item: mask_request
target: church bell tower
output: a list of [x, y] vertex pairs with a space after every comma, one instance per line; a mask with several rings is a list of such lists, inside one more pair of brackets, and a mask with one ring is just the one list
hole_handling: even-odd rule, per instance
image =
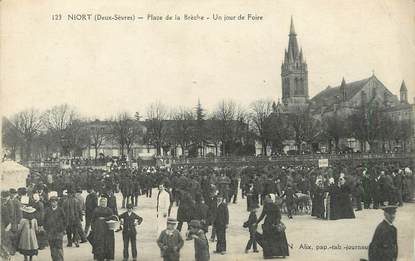
[[291, 21], [289, 37], [288, 50], [286, 48], [285, 53], [284, 60], [281, 66], [282, 90], [282, 100], [284, 105], [289, 106], [291, 105], [298, 106], [306, 105], [308, 100], [308, 74], [307, 65], [304, 59], [302, 49], [299, 49], [292, 16]]

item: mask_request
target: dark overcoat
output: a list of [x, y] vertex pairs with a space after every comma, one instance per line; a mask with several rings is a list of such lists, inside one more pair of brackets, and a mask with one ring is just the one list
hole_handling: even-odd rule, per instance
[[398, 253], [397, 234], [397, 230], [395, 226], [389, 224], [384, 220], [378, 225], [376, 229], [372, 240], [369, 246], [369, 261], [394, 261], [397, 259]]

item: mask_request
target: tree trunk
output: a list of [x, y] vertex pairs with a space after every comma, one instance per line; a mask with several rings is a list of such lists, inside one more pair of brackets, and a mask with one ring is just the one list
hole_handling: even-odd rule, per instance
[[25, 151], [26, 161], [29, 161], [31, 157], [31, 140], [27, 140], [26, 143], [26, 149]]
[[263, 156], [267, 156], [267, 145], [266, 141], [263, 140], [262, 142], [262, 146]]
[[340, 140], [339, 136], [338, 138], [337, 136], [335, 139], [336, 152], [339, 152], [340, 150], [339, 144]]
[[[181, 145], [182, 155], [185, 156], [184, 150], [185, 152], [185, 146], [183, 145]], [[174, 153], [176, 154], [178, 153]], [[175, 148], [175, 150], [176, 150], [176, 149]], [[176, 156], [177, 155], [175, 155], [175, 156]]]
[[328, 151], [331, 155], [332, 151], [332, 146], [331, 139], [328, 139], [327, 142], [328, 147]]

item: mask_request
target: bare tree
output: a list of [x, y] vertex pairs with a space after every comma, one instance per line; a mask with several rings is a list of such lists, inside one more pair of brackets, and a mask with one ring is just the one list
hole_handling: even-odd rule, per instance
[[105, 140], [105, 127], [103, 126], [94, 126], [89, 129], [89, 133], [90, 137], [91, 145], [94, 149], [95, 153], [95, 157], [94, 160], [96, 164], [96, 162], [98, 155], [98, 151], [101, 147], [103, 144]]
[[328, 116], [326, 116], [323, 120], [323, 136], [328, 139], [329, 151], [331, 152], [332, 145], [332, 141], [334, 141], [335, 151], [339, 151], [339, 143], [340, 139], [346, 137], [347, 133], [347, 126], [345, 121], [343, 117], [342, 116], [335, 113], [335, 114]]
[[76, 119], [71, 122], [71, 123], [65, 130], [66, 143], [71, 153], [72, 153], [77, 156], [82, 156], [82, 154], [83, 150], [87, 148], [90, 144], [91, 142], [91, 138], [85, 121], [81, 121], [80, 119]]
[[24, 152], [24, 160], [31, 160], [31, 155], [32, 143], [34, 139], [39, 133], [41, 126], [41, 115], [38, 110], [32, 109], [22, 111], [16, 114], [12, 117], [12, 121], [14, 125], [20, 134], [22, 138], [25, 147]]
[[129, 120], [128, 121], [128, 126], [127, 131], [125, 137], [125, 146], [130, 159], [132, 158], [132, 146], [139, 141], [139, 139], [143, 137], [144, 132], [142, 126], [138, 123], [140, 122], [131, 119]]
[[182, 154], [188, 147], [192, 141], [192, 137], [194, 136], [195, 124], [195, 118], [191, 109], [181, 107], [177, 110], [171, 113], [172, 124], [170, 124], [169, 129], [169, 137], [174, 146], [179, 145], [182, 150]]
[[247, 122], [248, 118], [243, 107], [239, 106], [234, 102], [230, 100], [228, 101], [222, 100], [218, 105], [212, 116], [213, 124], [215, 129], [214, 132], [216, 132], [213, 136], [218, 137], [221, 143], [224, 155], [228, 155], [234, 151], [233, 147], [238, 144], [240, 146], [243, 142], [244, 136], [247, 132], [247, 128], [248, 126]]
[[20, 145], [23, 143], [22, 138], [19, 131], [17, 129], [6, 117], [3, 117], [2, 122], [2, 147], [8, 149], [9, 155], [8, 155], [11, 159], [16, 160], [16, 154]]
[[290, 125], [289, 127], [290, 122], [288, 121], [286, 116], [279, 113], [274, 113], [269, 117], [269, 121], [266, 122], [265, 129], [265, 135], [269, 141], [272, 147], [272, 152], [274, 153], [278, 152], [278, 153], [282, 152], [283, 148], [283, 141], [290, 138]]
[[[195, 128], [193, 134], [192, 140], [193, 140], [196, 146], [196, 149], [201, 149], [201, 156], [205, 156], [204, 146], [204, 142], [205, 144], [207, 140], [207, 132], [205, 122], [205, 111], [202, 107], [202, 106], [199, 99], [196, 107], [195, 110], [195, 115], [196, 121]], [[197, 150], [195, 154], [197, 155]]]
[[147, 108], [146, 114], [147, 118], [146, 123], [147, 130], [145, 140], [146, 138], [147, 143], [156, 147], [157, 155], [161, 155], [161, 149], [166, 141], [166, 134], [165, 121], [167, 118], [167, 109], [162, 103], [158, 101], [149, 105]]
[[309, 110], [307, 109], [299, 112], [295, 114], [290, 115], [289, 118], [290, 125], [294, 133], [294, 137], [300, 153], [303, 152], [303, 143], [309, 145], [319, 137], [322, 133], [322, 129], [318, 121], [313, 118]]
[[74, 126], [71, 127], [74, 121], [78, 120], [79, 116], [76, 110], [72, 107], [67, 104], [55, 106], [45, 112], [42, 116], [42, 123], [55, 137], [58, 140], [61, 147], [64, 155], [69, 155], [71, 151], [71, 137], [74, 134], [70, 132], [79, 129]]
[[258, 100], [253, 102], [250, 106], [251, 110], [250, 117], [254, 131], [257, 136], [261, 142], [262, 146], [262, 154], [266, 156], [267, 154], [267, 147], [270, 139], [268, 131], [270, 124], [270, 117], [273, 111], [272, 104], [272, 100]]
[[119, 144], [120, 148], [120, 152], [121, 156], [125, 156], [124, 154], [126, 143], [127, 135], [131, 119], [127, 112], [123, 112], [119, 114], [112, 120], [112, 122], [111, 131], [113, 140], [117, 142]]

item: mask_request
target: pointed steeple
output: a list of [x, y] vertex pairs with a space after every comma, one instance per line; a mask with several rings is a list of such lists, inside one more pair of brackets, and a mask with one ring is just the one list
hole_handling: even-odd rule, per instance
[[289, 38], [289, 42], [288, 49], [289, 57], [293, 59], [291, 60], [290, 61], [290, 62], [294, 62], [297, 59], [299, 51], [298, 44], [294, 27], [293, 17], [291, 17], [291, 21]]
[[341, 87], [343, 87], [343, 89], [346, 85], [346, 83], [344, 77], [342, 78]]
[[290, 35], [296, 35], [294, 24], [293, 20], [293, 16], [291, 16], [290, 32]]
[[303, 53], [302, 48], [300, 49], [299, 58], [300, 62], [303, 62]]
[[407, 91], [407, 87], [406, 86], [405, 81], [402, 81], [402, 83], [400, 89], [401, 93], [403, 91]]
[[347, 98], [347, 94], [346, 83], [344, 77], [343, 77], [340, 87], [340, 94], [342, 98], [342, 99], [344, 102]]
[[285, 48], [284, 62], [285, 63], [287, 63], [289, 58], [287, 50]]
[[282, 103], [285, 107], [291, 104], [295, 104], [295, 106], [301, 106], [306, 104], [308, 100], [308, 73], [307, 66], [303, 52], [300, 48], [296, 37], [296, 33], [294, 25], [293, 17], [291, 17], [290, 26], [288, 46], [284, 53], [284, 62], [282, 67], [281, 65], [282, 89]]
[[400, 102], [403, 103], [408, 103], [407, 94], [407, 90], [408, 92], [406, 85], [404, 81], [403, 80], [400, 88]]

